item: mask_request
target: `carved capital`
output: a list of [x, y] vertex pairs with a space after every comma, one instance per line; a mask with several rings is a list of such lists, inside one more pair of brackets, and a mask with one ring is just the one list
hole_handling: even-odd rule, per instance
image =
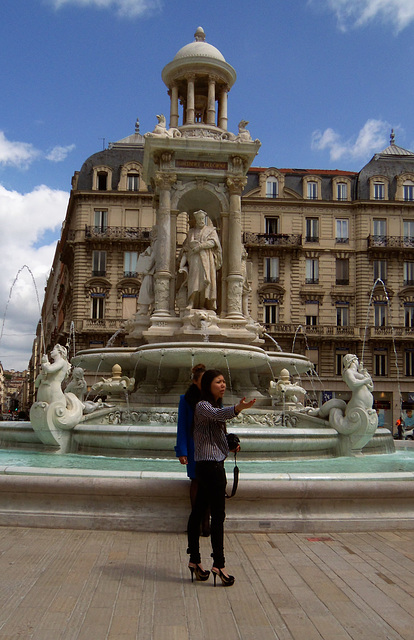
[[172, 173], [166, 173], [158, 171], [155, 176], [154, 180], [155, 186], [161, 189], [165, 189], [169, 190], [174, 184], [177, 180], [177, 175]]
[[241, 195], [242, 192], [247, 183], [247, 178], [244, 176], [231, 176], [227, 178], [227, 186], [231, 195], [235, 194], [236, 195]]

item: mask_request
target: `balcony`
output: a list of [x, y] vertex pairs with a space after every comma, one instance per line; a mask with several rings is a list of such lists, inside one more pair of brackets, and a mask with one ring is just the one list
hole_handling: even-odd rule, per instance
[[133, 240], [136, 241], [140, 241], [144, 244], [149, 244], [151, 237], [150, 238], [151, 228], [123, 227], [111, 227], [113, 226], [103, 227], [91, 226], [85, 225], [85, 240], [114, 241], [112, 240], [127, 241]]
[[302, 246], [302, 234], [291, 234], [259, 233], [245, 232], [243, 235], [243, 242], [246, 247], [264, 247], [273, 246], [286, 249], [296, 249]]
[[120, 320], [114, 319], [104, 319], [83, 319], [82, 327], [82, 331], [107, 332], [111, 332], [113, 333], [120, 328]]
[[404, 236], [396, 236], [374, 235], [369, 235], [367, 239], [367, 248], [370, 249], [390, 250], [401, 249], [409, 249], [414, 248], [414, 237]]
[[[363, 338], [364, 333], [364, 329], [360, 327], [350, 326], [344, 326], [340, 327], [336, 326], [314, 325], [304, 325], [298, 335], [299, 336], [304, 333], [308, 336], [319, 337], [344, 338], [343, 337], [358, 339]], [[286, 337], [289, 335], [294, 336], [299, 326], [291, 324], [265, 324], [266, 332], [275, 337]]]

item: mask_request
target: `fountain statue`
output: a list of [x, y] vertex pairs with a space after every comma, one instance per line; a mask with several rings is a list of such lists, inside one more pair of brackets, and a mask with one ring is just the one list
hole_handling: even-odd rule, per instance
[[288, 369], [282, 369], [279, 379], [275, 383], [272, 379], [270, 382], [269, 393], [272, 399], [272, 403], [274, 407], [296, 408], [297, 409], [303, 408], [303, 403], [299, 401], [299, 397], [304, 397], [307, 393], [305, 389], [299, 385], [291, 383]]
[[102, 377], [102, 381], [96, 383], [92, 386], [92, 390], [101, 394], [106, 394], [110, 400], [116, 399], [120, 402], [125, 399], [126, 395], [134, 389], [135, 379], [127, 376], [122, 376], [122, 368], [116, 364], [112, 367], [112, 377], [107, 379]]
[[187, 309], [216, 309], [217, 292], [216, 271], [222, 267], [222, 254], [220, 242], [215, 228], [207, 226], [205, 222], [207, 214], [204, 210], [199, 210], [194, 213], [195, 227], [190, 229], [182, 247], [179, 272], [186, 274], [184, 286], [187, 290]]
[[[67, 358], [67, 348], [57, 343], [50, 353], [52, 363], [46, 354], [42, 356], [41, 371], [38, 376], [35, 383], [37, 390], [37, 400], [32, 406], [30, 412], [30, 419], [34, 430], [42, 443], [50, 445], [59, 446], [60, 452], [66, 453], [72, 450], [72, 441], [71, 432], [75, 426], [82, 422], [88, 414], [100, 410], [100, 416], [108, 414], [111, 408], [101, 402], [96, 403], [84, 401], [85, 387], [82, 368], [76, 366], [74, 378], [69, 383], [66, 391], [62, 390], [62, 385], [68, 376], [72, 367]], [[75, 394], [71, 389], [76, 390]]]
[[328, 418], [330, 425], [340, 434], [338, 452], [342, 455], [349, 455], [353, 452], [359, 452], [370, 441], [378, 426], [378, 414], [373, 408], [373, 384], [372, 379], [367, 370], [361, 366], [356, 354], [346, 354], [343, 358], [342, 378], [352, 393], [351, 398], [348, 403], [340, 399], [332, 399], [323, 404], [321, 408], [309, 411], [309, 415], [316, 415], [323, 418]]

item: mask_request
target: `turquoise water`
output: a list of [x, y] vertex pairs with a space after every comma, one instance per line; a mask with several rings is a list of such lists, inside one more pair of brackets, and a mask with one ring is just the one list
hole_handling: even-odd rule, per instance
[[[24, 468], [67, 470], [72, 476], [75, 470], [97, 472], [114, 472], [118, 475], [145, 472], [182, 473], [184, 478], [186, 474], [185, 468], [176, 459], [124, 458], [70, 454], [60, 455], [55, 453], [33, 452], [7, 449], [0, 451], [0, 473], [24, 472]], [[359, 457], [309, 460], [262, 460], [258, 461], [244, 460], [242, 455], [238, 456], [237, 462], [241, 474], [319, 474], [352, 473], [388, 473], [405, 472], [414, 473], [414, 448], [398, 451], [394, 454], [368, 455]], [[226, 463], [226, 469], [230, 474], [234, 464], [232, 456]]]

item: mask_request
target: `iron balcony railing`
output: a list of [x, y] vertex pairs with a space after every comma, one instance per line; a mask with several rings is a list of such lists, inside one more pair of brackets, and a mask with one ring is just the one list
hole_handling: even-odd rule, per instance
[[[360, 339], [390, 338], [397, 338], [402, 339], [407, 338], [414, 339], [414, 327], [410, 327], [400, 326], [396, 327], [390, 326], [370, 326], [366, 328], [359, 326], [341, 326], [319, 325], [304, 325], [298, 335], [299, 336], [304, 333], [309, 336], [320, 336], [339, 337], [346, 336], [350, 338], [352, 337]], [[273, 336], [281, 336], [294, 335], [297, 331], [298, 325], [286, 323], [264, 323], [266, 332]]]
[[95, 226], [91, 226], [85, 225], [85, 239], [90, 240], [137, 240], [145, 242], [150, 242], [151, 236], [150, 238], [151, 228], [124, 227], [119, 227], [109, 226], [105, 227]]
[[243, 243], [247, 246], [253, 247], [256, 246], [274, 246], [290, 248], [299, 248], [302, 244], [302, 234], [287, 234], [265, 233], [261, 233], [245, 232], [243, 235]]
[[375, 235], [369, 235], [367, 239], [367, 244], [368, 248], [382, 248], [386, 249], [405, 248], [414, 248], [414, 237], [406, 236], [397, 236]]

